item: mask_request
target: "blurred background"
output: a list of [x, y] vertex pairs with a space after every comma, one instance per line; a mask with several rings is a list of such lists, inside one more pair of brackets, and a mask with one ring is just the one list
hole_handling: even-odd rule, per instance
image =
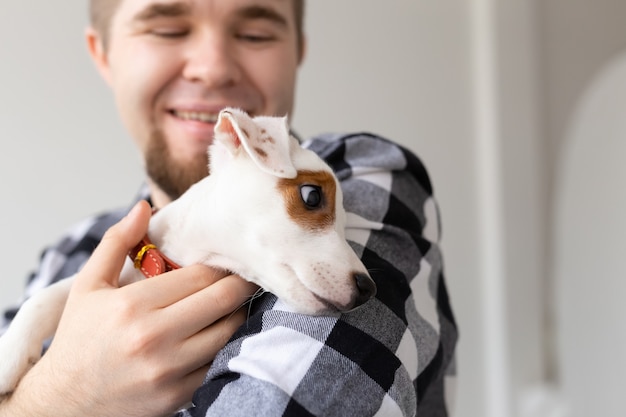
[[[461, 334], [458, 352], [459, 372], [455, 417], [553, 417], [624, 416], [621, 393], [626, 366], [625, 281], [626, 199], [626, 116], [626, 0], [311, 0], [307, 6], [308, 55], [300, 75], [294, 125], [303, 137], [327, 131], [372, 131], [400, 142], [416, 152], [428, 167], [442, 213], [447, 282]], [[86, 3], [75, 0], [60, 2], [25, 0], [4, 3], [0, 15], [0, 179], [0, 236], [0, 306], [18, 301], [28, 271], [33, 268], [44, 245], [52, 244], [68, 226], [90, 214], [130, 203], [143, 177], [139, 157], [119, 121], [111, 97], [89, 62], [82, 35], [86, 22]]]

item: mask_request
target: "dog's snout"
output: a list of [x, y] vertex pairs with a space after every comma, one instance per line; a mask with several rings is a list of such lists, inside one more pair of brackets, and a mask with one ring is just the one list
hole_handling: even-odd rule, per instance
[[376, 295], [377, 289], [376, 285], [372, 279], [367, 274], [359, 273], [355, 273], [354, 277], [356, 285], [358, 291], [353, 308], [359, 307]]

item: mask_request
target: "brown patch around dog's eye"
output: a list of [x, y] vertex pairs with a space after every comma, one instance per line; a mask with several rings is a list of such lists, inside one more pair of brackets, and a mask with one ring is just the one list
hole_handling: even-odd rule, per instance
[[[333, 226], [335, 222], [335, 209], [336, 183], [334, 178], [329, 172], [321, 171], [299, 171], [297, 177], [292, 179], [286, 178], [279, 179], [278, 188], [283, 195], [287, 211], [290, 218], [303, 227], [313, 231], [326, 229]], [[313, 186], [319, 189], [321, 194], [321, 201], [319, 205], [313, 208], [307, 206], [301, 195], [301, 186]]]

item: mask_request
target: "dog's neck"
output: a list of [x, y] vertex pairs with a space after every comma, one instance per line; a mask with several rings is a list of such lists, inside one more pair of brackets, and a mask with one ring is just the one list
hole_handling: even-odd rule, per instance
[[[207, 195], [216, 195], [212, 191], [214, 187], [214, 179], [210, 176], [201, 180], [202, 184], [196, 184], [178, 199], [164, 206], [155, 213], [150, 223], [148, 234], [153, 243], [168, 257], [181, 265], [186, 265], [205, 262], [204, 258], [219, 249], [219, 242], [214, 242], [212, 238], [224, 235], [219, 232], [220, 219], [211, 215], [215, 210], [213, 201]], [[199, 232], [205, 236], [199, 237]], [[199, 256], [200, 252], [204, 256]]]

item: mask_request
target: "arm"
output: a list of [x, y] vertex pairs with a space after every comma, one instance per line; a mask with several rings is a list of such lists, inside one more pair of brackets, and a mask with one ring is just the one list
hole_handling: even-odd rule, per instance
[[247, 322], [217, 357], [204, 384], [194, 395], [195, 407], [179, 413], [183, 416], [308, 415], [342, 416], [383, 415], [448, 415], [444, 395], [444, 381], [453, 371], [453, 355], [457, 334], [445, 287], [439, 242], [439, 219], [428, 176], [419, 160], [409, 152], [385, 140], [368, 135], [355, 135], [314, 140], [308, 146], [327, 160], [341, 181], [348, 218], [347, 237], [364, 262], [379, 287], [376, 298], [354, 312], [334, 317], [312, 317], [291, 313], [271, 295], [266, 295]]
[[53, 342], [45, 355], [27, 374], [10, 397], [0, 404], [0, 416], [41, 416], [112, 415], [144, 416], [166, 415], [190, 400], [192, 392], [201, 382], [215, 354], [245, 318], [245, 311], [232, 314], [254, 291], [254, 287], [235, 276], [227, 276], [202, 266], [194, 266], [175, 271], [150, 280], [145, 280], [119, 288], [117, 281], [128, 251], [146, 233], [150, 211], [146, 203], [140, 205], [107, 233], [89, 261], [77, 275]]

